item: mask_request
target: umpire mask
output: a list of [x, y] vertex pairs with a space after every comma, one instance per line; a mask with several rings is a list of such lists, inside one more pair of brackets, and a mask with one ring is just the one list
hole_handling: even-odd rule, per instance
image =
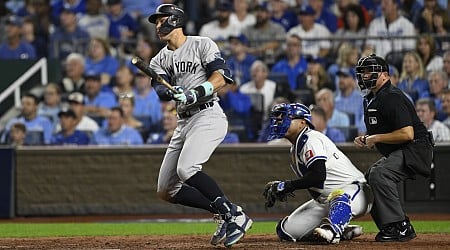
[[[384, 72], [389, 72], [388, 66], [385, 60], [373, 54], [362, 58], [357, 62], [356, 71], [357, 82], [361, 90], [370, 90], [376, 86], [376, 83], [379, 77], [379, 73]], [[366, 74], [370, 74], [369, 78], [364, 78], [364, 75], [368, 75]]]

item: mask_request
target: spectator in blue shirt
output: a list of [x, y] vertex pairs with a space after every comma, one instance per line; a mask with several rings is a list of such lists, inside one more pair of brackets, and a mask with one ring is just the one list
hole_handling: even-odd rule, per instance
[[324, 88], [320, 90], [315, 94], [315, 103], [325, 111], [328, 126], [333, 127], [346, 127], [350, 126], [349, 116], [345, 113], [336, 109], [335, 105], [335, 101], [333, 93], [330, 89]]
[[360, 134], [365, 134], [366, 129], [364, 123], [362, 123], [364, 111], [363, 106], [363, 98], [360, 90], [357, 88], [356, 77], [355, 71], [353, 69], [343, 68], [336, 72], [339, 78], [338, 83], [339, 90], [340, 90], [335, 98], [335, 108], [338, 110], [354, 116], [353, 125], [357, 127]]
[[279, 24], [283, 26], [286, 32], [291, 28], [297, 25], [298, 25], [298, 19], [296, 14], [288, 8], [288, 3], [284, 0], [271, 0], [269, 1], [271, 13], [271, 20], [274, 22]]
[[21, 39], [21, 28], [23, 21], [19, 17], [15, 16], [11, 16], [6, 19], [5, 25], [6, 24], [5, 30], [6, 32], [6, 40], [0, 46], [0, 59], [36, 59], [36, 53], [34, 47], [29, 43]]
[[129, 127], [124, 124], [124, 115], [122, 109], [119, 107], [112, 108], [108, 117], [108, 128], [102, 128], [93, 134], [91, 144], [100, 145], [139, 145], [143, 144], [143, 140], [140, 134], [136, 129]]
[[316, 130], [324, 134], [331, 140], [336, 143], [342, 143], [346, 141], [346, 139], [344, 133], [338, 129], [331, 127], [330, 128], [327, 124], [327, 120], [325, 112], [321, 107], [315, 105], [311, 110], [311, 121], [314, 126]]
[[51, 7], [52, 13], [51, 11], [52, 21], [57, 27], [59, 24], [60, 19], [59, 18], [64, 11], [65, 10], [69, 10], [76, 14], [85, 14], [86, 12], [86, 0], [79, 0], [75, 1], [69, 0], [58, 0], [54, 1]]
[[402, 71], [400, 78], [400, 81], [397, 87], [407, 93], [412, 99], [414, 103], [421, 98], [429, 98], [430, 96], [429, 85], [427, 79], [425, 79], [425, 69], [421, 58], [418, 53], [410, 51], [406, 53], [403, 58]]
[[285, 57], [277, 62], [275, 64], [272, 68], [272, 72], [277, 73], [281, 73], [286, 74], [288, 78], [288, 82], [290, 86], [291, 90], [295, 90], [299, 88], [297, 81], [297, 78], [302, 74], [306, 72], [308, 65], [308, 63], [306, 59], [301, 53], [302, 48], [301, 45], [302, 42], [300, 37], [295, 34], [289, 34], [286, 40], [286, 46]]
[[234, 77], [235, 81], [238, 85], [243, 84], [250, 81], [251, 79], [250, 69], [252, 64], [256, 61], [256, 57], [251, 54], [247, 53], [249, 42], [246, 36], [242, 34], [238, 36], [230, 36], [229, 38], [231, 54], [230, 58], [227, 61], [227, 63], [231, 72]]
[[85, 145], [89, 144], [89, 138], [87, 134], [83, 132], [76, 129], [77, 123], [77, 119], [76, 115], [74, 111], [70, 109], [64, 109], [66, 110], [61, 110], [58, 114], [60, 121], [61, 131], [53, 135], [51, 139], [51, 145]]
[[131, 38], [135, 37], [136, 33], [138, 30], [138, 24], [134, 18], [128, 13], [124, 11], [122, 4], [122, 0], [107, 0], [108, 12], [108, 17], [110, 21], [109, 34], [110, 39], [114, 40], [115, 44], [129, 40]]
[[335, 33], [337, 30], [337, 18], [335, 14], [334, 14], [330, 11], [324, 6], [324, 0], [309, 0], [308, 2], [310, 6], [314, 9], [316, 13], [315, 18], [315, 22], [323, 25], [326, 26], [331, 33]]
[[86, 69], [101, 75], [101, 81], [102, 85], [107, 85], [111, 83], [111, 79], [116, 73], [119, 67], [119, 61], [110, 55], [109, 45], [106, 40], [99, 38], [92, 38], [89, 43], [88, 55], [86, 58]]
[[[21, 102], [22, 107], [22, 111], [21, 116], [12, 119], [8, 121], [1, 139], [2, 143], [6, 143], [7, 139], [6, 135], [8, 134], [10, 129], [13, 124], [18, 123], [22, 123], [26, 126], [27, 134], [28, 136], [32, 132], [42, 133], [43, 137], [43, 142], [38, 138], [27, 136], [25, 143], [29, 145], [44, 144], [49, 144], [51, 137], [53, 129], [52, 124], [49, 119], [43, 116], [37, 115], [38, 105], [39, 100], [35, 95], [28, 93], [23, 96]], [[37, 141], [31, 141], [35, 139]]]
[[147, 144], [168, 144], [177, 126], [177, 114], [175, 105], [167, 105], [163, 113], [162, 126], [162, 131], [160, 132], [156, 132], [150, 133], [147, 140]]
[[60, 26], [57, 27], [54, 33], [52, 33], [50, 37], [49, 54], [51, 58], [55, 58], [63, 60], [71, 53], [78, 53], [84, 55], [87, 49], [87, 43], [90, 38], [89, 34], [78, 26], [77, 21], [77, 17], [72, 9], [67, 8], [62, 10], [60, 17]]
[[149, 128], [158, 128], [160, 123], [161, 123], [162, 117], [161, 105], [159, 97], [156, 92], [151, 85], [151, 78], [144, 74], [139, 70], [135, 75], [134, 84], [135, 82], [134, 94], [134, 98], [135, 104], [133, 112], [133, 115], [142, 121], [144, 121], [144, 124]]
[[93, 72], [88, 72], [85, 76], [85, 99], [84, 97], [85, 111], [89, 116], [96, 120], [99, 125], [101, 125], [103, 118], [107, 118], [110, 113], [110, 109], [118, 105], [118, 103], [115, 95], [109, 92], [102, 92], [101, 90], [102, 86], [100, 82], [100, 74]]

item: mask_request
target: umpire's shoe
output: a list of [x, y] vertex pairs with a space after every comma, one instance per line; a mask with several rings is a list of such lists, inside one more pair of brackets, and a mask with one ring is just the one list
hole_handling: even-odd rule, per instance
[[414, 229], [408, 218], [407, 218], [403, 221], [399, 222], [391, 223], [386, 226], [376, 235], [375, 240], [379, 242], [401, 242], [408, 241], [416, 237], [416, 234]]
[[214, 220], [217, 224], [217, 226], [216, 230], [211, 238], [211, 241], [209, 242], [213, 245], [216, 245], [223, 241], [226, 237], [226, 231], [227, 225], [228, 223], [219, 215], [221, 214], [215, 214], [214, 216]]
[[253, 222], [242, 210], [238, 205], [237, 209], [238, 207], [236, 214], [232, 217], [230, 221], [227, 222], [226, 233], [226, 238], [224, 242], [225, 247], [231, 247], [231, 246], [239, 241], [251, 227]]

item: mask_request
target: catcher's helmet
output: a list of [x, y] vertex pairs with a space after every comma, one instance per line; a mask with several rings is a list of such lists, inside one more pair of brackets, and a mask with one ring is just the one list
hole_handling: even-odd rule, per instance
[[156, 19], [159, 17], [168, 16], [169, 18], [162, 25], [159, 31], [165, 34], [166, 34], [170, 33], [173, 29], [181, 27], [185, 25], [185, 18], [184, 11], [175, 5], [173, 4], [162, 4], [157, 7], [156, 12], [149, 16], [148, 21], [151, 23], [156, 23]]
[[315, 129], [311, 121], [311, 112], [309, 108], [303, 104], [297, 103], [288, 104], [284, 103], [280, 104], [276, 105], [272, 108], [270, 115], [270, 131], [269, 140], [283, 138], [288, 130], [293, 119], [304, 119], [308, 124], [310, 128]]
[[[389, 72], [389, 68], [388, 65], [384, 59], [374, 54], [362, 58], [358, 60], [356, 67], [356, 73], [358, 84], [361, 90], [367, 89], [371, 89], [375, 87], [378, 77], [378, 73], [383, 72]], [[371, 74], [370, 78], [364, 79], [363, 75], [369, 73]]]

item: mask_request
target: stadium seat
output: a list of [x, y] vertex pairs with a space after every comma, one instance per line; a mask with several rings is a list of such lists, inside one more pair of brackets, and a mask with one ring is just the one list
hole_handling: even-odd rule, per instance
[[25, 143], [27, 145], [44, 145], [44, 136], [43, 131], [28, 131], [26, 132]]

